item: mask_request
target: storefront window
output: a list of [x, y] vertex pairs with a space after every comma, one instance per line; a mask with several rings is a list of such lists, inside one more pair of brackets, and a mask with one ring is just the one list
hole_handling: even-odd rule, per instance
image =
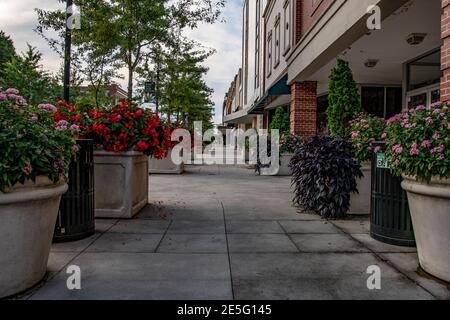
[[436, 89], [436, 90], [431, 91], [431, 102], [432, 104], [440, 101], [440, 89]]
[[427, 105], [428, 97], [427, 93], [421, 93], [423, 94], [418, 94], [410, 97], [409, 100], [408, 106], [409, 108], [413, 108], [422, 105]]
[[408, 91], [416, 90], [420, 88], [429, 86], [435, 84], [440, 83], [440, 79], [442, 75], [441, 69], [440, 56], [440, 51], [436, 51], [428, 55], [420, 58], [408, 64]]
[[398, 87], [370, 87], [366, 86], [361, 88], [361, 101], [363, 109], [367, 112], [373, 115], [383, 118], [389, 118], [398, 113], [401, 112], [402, 106], [402, 89]]

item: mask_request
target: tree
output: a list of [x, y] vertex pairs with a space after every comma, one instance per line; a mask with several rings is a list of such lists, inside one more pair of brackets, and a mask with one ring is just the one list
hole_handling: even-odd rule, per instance
[[332, 135], [347, 139], [350, 137], [349, 121], [356, 117], [362, 111], [359, 91], [348, 62], [339, 58], [336, 65], [331, 72], [329, 79], [330, 79], [329, 92], [329, 107], [327, 111], [329, 128]]
[[[150, 56], [152, 47], [156, 44], [169, 45], [173, 41], [172, 32], [187, 28], [196, 28], [200, 22], [211, 23], [215, 22], [219, 16], [220, 10], [224, 5], [225, 0], [115, 0], [110, 1], [104, 0], [75, 0], [74, 2], [81, 10], [82, 14], [81, 29], [72, 31], [74, 45], [88, 45], [93, 50], [99, 49], [112, 53], [114, 58], [128, 69], [128, 97], [131, 101], [133, 94], [135, 73], [145, 62]], [[38, 10], [39, 22], [38, 30], [42, 34], [44, 30], [54, 29], [61, 35], [65, 28], [63, 10], [55, 11]]]
[[86, 57], [86, 62], [85, 67], [81, 70], [89, 84], [89, 93], [92, 94], [88, 97], [84, 97], [83, 103], [87, 104], [90, 100], [94, 102], [96, 108], [103, 107], [110, 103], [109, 99], [101, 92], [104, 92], [106, 87], [110, 85], [112, 81], [112, 78], [121, 78], [117, 71], [120, 67], [114, 61], [110, 54], [106, 53], [91, 51], [89, 49], [84, 52], [84, 56]]
[[204, 128], [208, 129], [212, 127], [213, 108], [213, 104], [211, 100], [212, 89], [208, 87], [204, 80], [204, 76], [209, 70], [201, 64], [215, 51], [209, 50], [195, 49], [199, 46], [194, 42], [190, 42], [185, 39], [179, 41], [165, 52], [160, 52], [158, 60], [159, 64], [155, 65], [156, 70], [145, 71], [142, 77], [155, 78], [155, 73], [159, 71], [157, 97], [160, 102], [160, 111], [165, 117], [168, 122], [177, 121], [191, 127], [195, 121], [202, 121]]
[[276, 110], [275, 115], [272, 121], [271, 121], [269, 129], [271, 130], [278, 129], [279, 131], [280, 135], [287, 134], [290, 132], [290, 117], [289, 113], [285, 111], [286, 110], [282, 107], [278, 107]]
[[53, 76], [41, 67], [42, 54], [34, 47], [28, 44], [28, 48], [26, 52], [8, 62], [4, 66], [4, 72], [0, 80], [0, 85], [6, 88], [10, 87], [18, 89], [23, 97], [24, 97], [32, 104], [47, 103], [53, 103], [61, 98], [61, 87]]
[[16, 52], [13, 43], [12, 39], [8, 36], [2, 31], [0, 29], [0, 76], [5, 64], [10, 61], [14, 58], [16, 57]]

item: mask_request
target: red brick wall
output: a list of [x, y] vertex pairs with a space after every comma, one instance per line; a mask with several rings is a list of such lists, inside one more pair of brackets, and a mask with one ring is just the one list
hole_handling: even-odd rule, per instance
[[311, 137], [317, 134], [317, 82], [311, 81], [306, 82], [299, 82], [292, 84], [291, 89], [291, 131], [293, 134], [300, 135], [305, 138]]
[[303, 1], [305, 0], [296, 0], [295, 7], [295, 15], [294, 19], [295, 23], [295, 28], [294, 32], [295, 36], [295, 43], [298, 43], [300, 40], [302, 36], [302, 15]]
[[320, 17], [333, 2], [335, 0], [317, 0], [314, 5], [312, 0], [296, 0], [295, 5], [295, 37], [296, 43], [300, 41], [301, 38], [311, 27]]
[[441, 67], [443, 72], [443, 76], [441, 80], [441, 101], [450, 101], [450, 0], [442, 0], [442, 9], [441, 24], [442, 30], [441, 34], [443, 42], [441, 53]]

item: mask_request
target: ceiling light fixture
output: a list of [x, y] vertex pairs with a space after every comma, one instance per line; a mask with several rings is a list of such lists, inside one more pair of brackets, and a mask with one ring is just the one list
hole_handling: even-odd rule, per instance
[[368, 68], [373, 68], [378, 64], [379, 60], [377, 59], [367, 59], [369, 60], [365, 61], [364, 65]]
[[413, 33], [409, 35], [406, 40], [408, 44], [413, 45], [418, 45], [422, 43], [427, 35], [428, 34], [422, 33]]

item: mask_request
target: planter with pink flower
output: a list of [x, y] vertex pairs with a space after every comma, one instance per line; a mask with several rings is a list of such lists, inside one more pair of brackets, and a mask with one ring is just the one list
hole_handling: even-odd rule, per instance
[[9, 89], [0, 93], [0, 231], [0, 298], [17, 294], [37, 284], [45, 276], [50, 249], [61, 197], [67, 190], [66, 178], [69, 165], [73, 155], [74, 142], [71, 130], [59, 130], [52, 117], [57, 108], [51, 105], [29, 106], [16, 89]]
[[95, 151], [94, 155], [95, 177], [95, 214], [97, 218], [121, 218], [128, 219], [132, 218], [148, 204], [149, 184], [148, 158], [165, 159], [171, 146], [169, 131], [161, 123], [158, 116], [147, 110], [140, 109], [136, 105], [123, 101], [119, 106], [106, 111], [91, 111], [90, 116], [93, 122], [90, 134], [94, 140]]
[[421, 267], [427, 272], [445, 281], [450, 282], [450, 144], [450, 126], [449, 122], [450, 112], [447, 103], [438, 103], [428, 107], [420, 106], [414, 109], [406, 110], [388, 121], [387, 134], [388, 149], [387, 155], [396, 174], [403, 177], [402, 186], [407, 192]]
[[351, 132], [351, 139], [353, 155], [354, 157], [362, 167], [363, 177], [357, 179], [357, 185], [358, 193], [351, 194], [350, 207], [348, 214], [353, 215], [369, 215], [371, 211], [372, 162], [373, 152], [377, 152], [372, 145], [376, 141], [382, 140], [383, 131], [385, 126], [385, 122], [383, 119], [375, 117], [362, 113], [355, 119], [350, 122]]

